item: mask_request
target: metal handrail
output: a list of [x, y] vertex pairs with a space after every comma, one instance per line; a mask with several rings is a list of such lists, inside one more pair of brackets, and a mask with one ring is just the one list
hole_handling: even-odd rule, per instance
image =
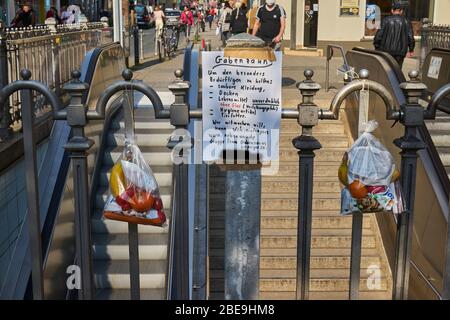
[[176, 212], [177, 208], [175, 199], [178, 195], [176, 191], [177, 189], [177, 179], [175, 175], [172, 178], [172, 201], [171, 216], [169, 226], [168, 234], [169, 244], [167, 248], [167, 265], [165, 293], [166, 300], [171, 300], [172, 295], [173, 271], [173, 262], [175, 235], [173, 231], [175, 229], [176, 219]]
[[[334, 49], [338, 49], [340, 52], [344, 60], [344, 66], [347, 72], [350, 71], [350, 67], [347, 60], [343, 47], [338, 45], [331, 44], [327, 46], [327, 51], [326, 72], [325, 91], [328, 92], [330, 88], [329, 83], [330, 79], [329, 71], [330, 73], [330, 61], [332, 58], [334, 54]], [[349, 75], [349, 81], [353, 80], [353, 76]]]
[[426, 275], [416, 264], [412, 259], [409, 260], [412, 267], [416, 270], [433, 292], [438, 298], [439, 300], [443, 300], [443, 298], [439, 292], [436, 288], [431, 282], [429, 278]]

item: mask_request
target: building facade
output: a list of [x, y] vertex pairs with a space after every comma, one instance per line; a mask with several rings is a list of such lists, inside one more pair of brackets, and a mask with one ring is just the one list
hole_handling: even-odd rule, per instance
[[83, 13], [85, 14], [89, 21], [97, 21], [99, 10], [104, 7], [105, 3], [109, 0], [29, 0], [25, 1], [19, 0], [0, 0], [0, 19], [7, 25], [9, 25], [20, 5], [25, 2], [29, 3], [32, 7], [37, 17], [37, 23], [44, 23], [46, 13], [50, 8], [52, 6], [56, 7], [59, 11], [64, 6], [72, 4], [79, 5]]
[[[277, 2], [287, 10], [287, 25], [284, 40], [290, 43], [292, 38], [298, 48], [315, 48], [324, 49], [327, 44], [334, 43], [342, 45], [346, 48], [356, 46], [371, 46], [373, 37], [383, 17], [390, 14], [392, 0], [278, 0]], [[445, 24], [450, 25], [450, 0], [401, 0], [405, 6], [405, 13], [412, 23], [415, 35], [420, 37], [421, 23], [422, 18], [428, 18], [437, 24]], [[291, 31], [291, 25], [294, 20], [295, 36]]]

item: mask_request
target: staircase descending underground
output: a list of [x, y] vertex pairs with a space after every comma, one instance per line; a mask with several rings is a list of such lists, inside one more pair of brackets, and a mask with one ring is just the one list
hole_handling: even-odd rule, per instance
[[450, 114], [438, 111], [435, 120], [426, 122], [426, 125], [442, 162], [450, 180]]
[[[109, 188], [108, 184], [109, 172], [115, 162], [121, 154], [124, 143], [124, 125], [123, 114], [121, 113], [114, 118], [109, 132], [98, 185], [96, 194], [95, 209], [92, 221], [94, 260], [94, 268], [96, 291], [96, 298], [104, 300], [129, 299], [130, 293], [128, 239], [128, 227], [126, 223], [109, 220], [105, 220], [102, 215]], [[165, 147], [172, 131], [172, 127], [168, 120], [155, 120], [153, 108], [135, 108], [135, 133], [138, 144], [153, 172], [159, 185], [161, 195], [168, 220], [170, 219], [171, 210], [172, 178], [172, 166], [170, 150]], [[157, 227], [139, 225], [139, 237], [140, 275], [141, 300], [165, 299], [165, 283], [167, 263], [168, 227], [161, 228]]]
[[[343, 153], [350, 147], [350, 138], [346, 133], [343, 121], [321, 121], [314, 131], [314, 135], [322, 143], [322, 149], [316, 153], [314, 173], [314, 193], [313, 206], [310, 299], [348, 299], [351, 233], [352, 218], [339, 215], [341, 187], [337, 176], [337, 172]], [[283, 120], [280, 137], [280, 158], [279, 171], [275, 176], [262, 176], [260, 259], [260, 299], [296, 299], [296, 270], [298, 171], [298, 158], [297, 151], [292, 144], [292, 139], [301, 132], [296, 120]], [[375, 217], [371, 215], [366, 215], [364, 221], [360, 293], [360, 299], [390, 299], [392, 278], [380, 237]], [[223, 299], [224, 285], [224, 262], [223, 258], [224, 238], [223, 222], [224, 218], [223, 187], [224, 173], [214, 166], [211, 170], [210, 193], [210, 278], [211, 299]], [[319, 93], [316, 98], [320, 105], [329, 105], [333, 93]], [[380, 274], [379, 279], [373, 279]]]

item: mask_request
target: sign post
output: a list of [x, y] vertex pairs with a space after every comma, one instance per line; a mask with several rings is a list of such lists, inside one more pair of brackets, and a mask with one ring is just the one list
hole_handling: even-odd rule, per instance
[[250, 35], [242, 34], [230, 39], [224, 52], [203, 52], [202, 60], [203, 68], [203, 161], [219, 163], [220, 168], [226, 171], [225, 194], [225, 300], [259, 300], [259, 253], [261, 198], [261, 168], [263, 162], [278, 161], [279, 131], [281, 119], [281, 53], [274, 54], [262, 41]]

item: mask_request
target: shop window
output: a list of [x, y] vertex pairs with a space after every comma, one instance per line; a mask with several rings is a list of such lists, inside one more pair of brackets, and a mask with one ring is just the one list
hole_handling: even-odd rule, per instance
[[[419, 0], [402, 0], [400, 1], [404, 7], [404, 14], [411, 23], [416, 36], [420, 36], [423, 18], [433, 18], [434, 0], [427, 1]], [[380, 25], [380, 22], [385, 17], [391, 14], [392, 0], [367, 0], [366, 17], [365, 36], [374, 36]]]

